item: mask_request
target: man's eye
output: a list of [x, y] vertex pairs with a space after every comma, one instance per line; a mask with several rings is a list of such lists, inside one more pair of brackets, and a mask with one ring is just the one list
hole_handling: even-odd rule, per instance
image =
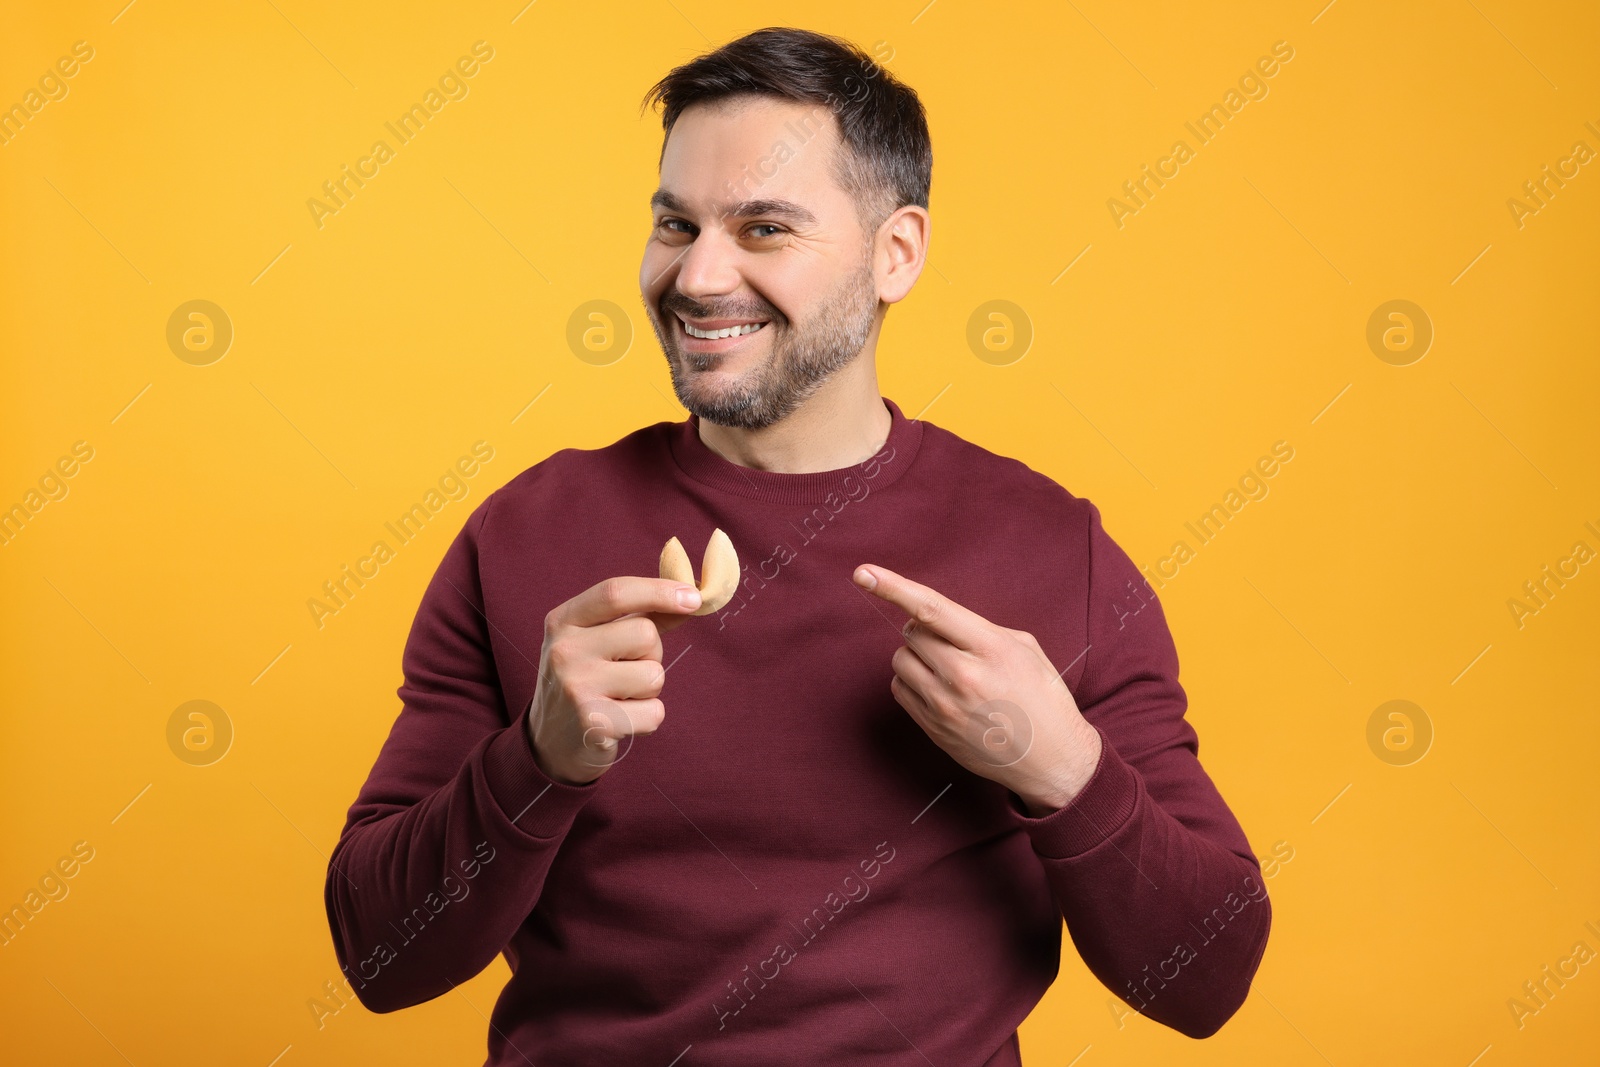
[[684, 221], [672, 218], [662, 219], [659, 225], [674, 233], [688, 233], [687, 229], [681, 230], [673, 229], [675, 225], [689, 226]]
[[[756, 224], [749, 228], [753, 231], [760, 230], [770, 230], [778, 232], [782, 232], [782, 227], [771, 224]], [[775, 236], [777, 233], [769, 234], [765, 234], [753, 233], [753, 236], [764, 237]]]

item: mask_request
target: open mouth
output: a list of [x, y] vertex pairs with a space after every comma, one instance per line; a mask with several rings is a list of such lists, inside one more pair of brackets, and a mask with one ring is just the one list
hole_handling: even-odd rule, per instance
[[735, 346], [744, 338], [759, 332], [769, 324], [767, 320], [743, 322], [711, 322], [706, 324], [708, 328], [692, 325], [674, 313], [674, 317], [679, 324], [679, 333], [686, 346], [697, 351], [718, 351]]

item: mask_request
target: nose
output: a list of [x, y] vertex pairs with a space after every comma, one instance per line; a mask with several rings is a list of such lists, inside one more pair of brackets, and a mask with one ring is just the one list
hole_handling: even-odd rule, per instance
[[728, 294], [737, 290], [741, 281], [736, 262], [739, 249], [718, 229], [704, 229], [697, 235], [680, 261], [676, 288], [691, 299], [702, 300]]

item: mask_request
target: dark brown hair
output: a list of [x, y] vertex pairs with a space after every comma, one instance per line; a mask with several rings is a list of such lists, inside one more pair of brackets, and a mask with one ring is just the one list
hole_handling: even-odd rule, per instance
[[835, 181], [854, 198], [862, 224], [870, 235], [898, 207], [910, 204], [928, 208], [933, 156], [925, 112], [916, 92], [895, 78], [857, 46], [842, 38], [794, 28], [767, 26], [671, 70], [647, 92], [640, 112], [658, 101], [662, 106], [663, 148], [677, 119], [687, 107], [748, 94], [828, 105], [835, 119], [844, 144], [835, 161]]

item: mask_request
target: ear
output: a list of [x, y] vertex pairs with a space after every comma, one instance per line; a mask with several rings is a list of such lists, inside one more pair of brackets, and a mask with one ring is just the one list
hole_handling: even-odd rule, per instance
[[917, 205], [905, 205], [895, 210], [879, 227], [876, 237], [875, 258], [879, 298], [886, 304], [894, 304], [905, 298], [920, 275], [925, 263], [932, 221], [927, 210]]

